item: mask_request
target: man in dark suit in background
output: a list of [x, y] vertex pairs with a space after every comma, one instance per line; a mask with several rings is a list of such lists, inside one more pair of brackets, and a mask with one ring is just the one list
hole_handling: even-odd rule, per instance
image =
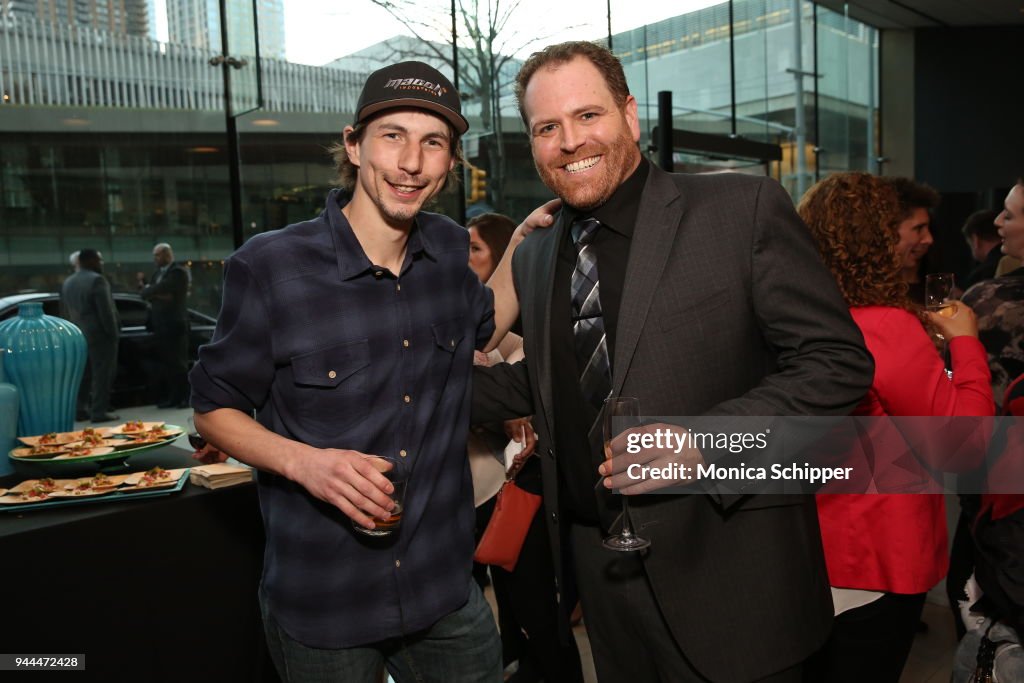
[[1003, 255], [1001, 249], [1002, 240], [998, 233], [998, 229], [994, 222], [1002, 211], [994, 209], [984, 209], [972, 213], [966, 220], [961, 231], [969, 247], [973, 259], [978, 265], [972, 269], [968, 276], [959, 286], [965, 291], [974, 284], [995, 277], [996, 270]]
[[173, 250], [168, 243], [160, 243], [153, 248], [153, 258], [157, 268], [146, 285], [143, 273], [137, 274], [141, 297], [151, 303], [150, 325], [155, 337], [157, 348], [160, 384], [164, 397], [158, 404], [158, 408], [188, 407], [188, 342], [189, 328], [186, 302], [191, 277], [185, 266], [174, 261]]
[[532, 55], [518, 76], [517, 93], [538, 173], [565, 204], [552, 229], [533, 232], [517, 251], [511, 267], [522, 310], [526, 362], [475, 370], [474, 421], [533, 414], [543, 468], [546, 515], [561, 585], [569, 545], [600, 682], [800, 681], [802, 661], [823, 643], [831, 626], [832, 608], [813, 497], [681, 495], [633, 496], [630, 515], [639, 533], [652, 541], [644, 553], [617, 553], [601, 547], [620, 505], [601, 483], [600, 401], [607, 395], [637, 396], [645, 415], [833, 415], [849, 413], [868, 389], [874, 368], [860, 334], [784, 190], [771, 179], [738, 175], [689, 176], [668, 174], [641, 158], [637, 109], [617, 58], [591, 43], [565, 43]]
[[63, 282], [61, 293], [61, 315], [79, 327], [86, 338], [88, 353], [88, 379], [90, 383], [88, 413], [78, 417], [89, 417], [93, 423], [117, 420], [120, 416], [109, 413], [109, 402], [110, 390], [116, 375], [119, 332], [119, 322], [109, 283], [102, 274], [103, 266], [102, 255], [94, 249], [82, 249], [78, 254], [78, 270]]

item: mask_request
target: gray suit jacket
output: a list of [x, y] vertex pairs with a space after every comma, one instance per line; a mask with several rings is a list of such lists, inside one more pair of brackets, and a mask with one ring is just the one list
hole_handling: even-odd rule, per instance
[[[874, 368], [860, 333], [785, 191], [773, 180], [732, 174], [707, 176], [672, 175], [653, 167], [643, 194], [629, 256], [613, 361], [613, 394], [637, 396], [646, 415], [836, 415], [852, 411], [870, 385]], [[630, 517], [652, 545], [644, 558], [646, 571], [672, 634], [693, 666], [714, 681], [751, 681], [796, 664], [822, 645], [829, 632], [832, 608], [813, 497], [674, 495], [633, 496]], [[526, 362], [477, 369], [474, 379], [474, 422], [532, 413], [542, 450], [545, 508], [561, 583], [557, 457], [554, 451], [551, 373], [551, 292], [557, 249], [568, 228], [560, 218], [552, 229], [534, 231], [514, 254], [513, 271], [522, 311]]]
[[82, 269], [65, 280], [61, 292], [61, 306], [62, 316], [77, 325], [89, 339], [118, 340], [119, 328], [118, 318], [109, 283], [103, 275], [86, 269]]

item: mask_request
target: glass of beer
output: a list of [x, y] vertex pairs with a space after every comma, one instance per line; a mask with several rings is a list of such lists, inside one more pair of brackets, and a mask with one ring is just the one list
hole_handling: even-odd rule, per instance
[[393, 483], [394, 490], [390, 496], [395, 505], [389, 516], [382, 519], [374, 519], [375, 527], [371, 529], [364, 527], [353, 521], [353, 527], [356, 531], [368, 536], [377, 537], [384, 537], [394, 535], [400, 528], [408, 479], [408, 468], [405, 461], [401, 458], [389, 456], [367, 456], [372, 465]]

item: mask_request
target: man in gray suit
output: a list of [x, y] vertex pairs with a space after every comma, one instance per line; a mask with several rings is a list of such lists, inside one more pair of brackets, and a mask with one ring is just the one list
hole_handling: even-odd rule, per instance
[[61, 292], [61, 302], [62, 316], [81, 328], [87, 341], [90, 382], [89, 418], [95, 423], [117, 420], [119, 416], [109, 413], [109, 402], [110, 390], [116, 375], [119, 331], [118, 318], [109, 283], [102, 274], [103, 266], [102, 254], [93, 249], [82, 249], [79, 253], [79, 270], [64, 281]]
[[832, 607], [813, 497], [685, 495], [631, 496], [631, 516], [637, 531], [652, 542], [647, 552], [617, 553], [601, 547], [621, 505], [598, 470], [603, 461], [598, 414], [604, 396], [637, 396], [644, 414], [690, 416], [841, 415], [854, 408], [871, 383], [873, 366], [860, 334], [784, 190], [771, 179], [738, 175], [691, 176], [668, 174], [643, 159], [638, 149], [639, 119], [618, 60], [607, 50], [589, 43], [565, 43], [532, 55], [518, 76], [517, 93], [538, 173], [564, 204], [551, 229], [533, 232], [516, 251], [511, 270], [521, 306], [526, 355], [524, 363], [477, 369], [474, 381], [474, 422], [533, 414], [542, 463], [546, 516], [561, 594], [567, 595], [567, 558], [573, 564], [600, 682], [800, 681], [802, 662], [824, 642], [831, 624]]

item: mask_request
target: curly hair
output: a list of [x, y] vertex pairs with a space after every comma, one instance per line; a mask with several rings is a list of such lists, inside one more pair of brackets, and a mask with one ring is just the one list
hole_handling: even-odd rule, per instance
[[883, 179], [863, 172], [847, 172], [832, 175], [822, 180], [809, 189], [799, 203], [797, 211], [809, 228], [824, 261], [831, 271], [848, 306], [878, 305], [899, 307], [919, 314], [919, 309], [912, 304], [907, 294], [907, 286], [900, 278], [901, 263], [897, 254], [898, 228], [902, 215], [899, 196], [895, 188]]
[[549, 46], [540, 51], [533, 53], [522, 66], [516, 78], [515, 93], [520, 113], [524, 123], [528, 123], [524, 105], [525, 91], [534, 74], [543, 67], [554, 64], [559, 65], [567, 63], [578, 57], [586, 58], [598, 69], [615, 101], [620, 107], [624, 105], [630, 93], [622, 65], [619, 59], [608, 49], [595, 43], [584, 41], [571, 41]]
[[884, 177], [883, 180], [890, 184], [896, 191], [899, 199], [902, 219], [907, 220], [916, 209], [924, 209], [930, 214], [938, 207], [941, 201], [941, 195], [933, 188], [926, 184], [917, 182], [906, 177]]

